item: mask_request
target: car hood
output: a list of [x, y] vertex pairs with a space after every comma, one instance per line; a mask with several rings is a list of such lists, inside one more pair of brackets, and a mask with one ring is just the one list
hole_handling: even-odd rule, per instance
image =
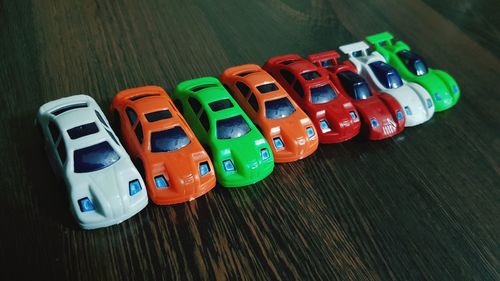
[[[420, 118], [427, 119], [428, 114], [426, 105], [425, 100], [421, 100], [416, 92], [409, 86], [407, 84], [395, 89], [390, 89], [386, 91], [388, 93], [396, 99], [401, 106], [405, 112], [407, 118]], [[405, 107], [408, 107], [411, 111], [411, 115], [407, 115]]]
[[446, 106], [451, 106], [453, 103], [453, 99], [451, 91], [448, 86], [434, 71], [430, 70], [427, 74], [418, 78], [417, 82], [423, 86], [429, 93], [432, 97], [435, 103], [439, 105]]
[[[123, 157], [109, 167], [97, 171], [86, 173], [75, 173], [71, 178], [69, 185], [73, 187], [70, 192], [73, 203], [76, 203], [76, 208], [78, 208], [78, 200], [85, 197], [89, 197], [94, 205], [97, 213], [108, 218], [116, 218], [128, 213], [134, 203], [140, 197], [147, 196], [144, 190], [144, 184], [139, 174], [129, 159]], [[141, 183], [142, 191], [130, 197], [129, 190], [129, 182], [136, 179]]]

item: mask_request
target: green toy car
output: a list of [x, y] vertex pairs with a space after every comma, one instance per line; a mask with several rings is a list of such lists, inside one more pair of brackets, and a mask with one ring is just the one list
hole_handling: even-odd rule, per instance
[[394, 44], [392, 43], [393, 35], [387, 32], [384, 32], [366, 37], [367, 41], [374, 45], [374, 49], [384, 56], [387, 62], [395, 68], [396, 68], [404, 80], [417, 83], [424, 87], [429, 93], [433, 99], [435, 106], [435, 111], [443, 111], [449, 109], [457, 103], [460, 96], [460, 90], [455, 80], [447, 73], [441, 70], [437, 70], [428, 68], [424, 60], [416, 54], [410, 51], [410, 47], [400, 40]]
[[237, 187], [252, 184], [266, 178], [274, 169], [274, 158], [270, 147], [263, 136], [223, 86], [218, 79], [211, 77], [206, 77], [185, 81], [178, 84], [174, 92], [173, 97], [175, 104], [182, 113], [199, 140], [207, 149], [212, 158], [217, 180], [225, 187]]

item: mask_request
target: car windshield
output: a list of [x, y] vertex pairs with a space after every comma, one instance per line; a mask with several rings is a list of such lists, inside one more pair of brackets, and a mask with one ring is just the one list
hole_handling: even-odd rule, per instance
[[403, 84], [402, 80], [398, 72], [392, 67], [386, 63], [381, 61], [377, 61], [369, 64], [370, 67], [374, 73], [378, 81], [386, 88], [393, 89], [401, 87]]
[[271, 119], [278, 119], [287, 117], [296, 111], [296, 110], [290, 101], [287, 97], [283, 97], [283, 98], [267, 101], [265, 103], [265, 110], [266, 118]]
[[314, 104], [321, 104], [329, 102], [337, 97], [337, 94], [329, 84], [328, 84], [318, 87], [311, 88], [311, 102]]
[[109, 166], [118, 161], [120, 157], [107, 141], [105, 141], [100, 143], [87, 147], [80, 149], [74, 151], [74, 169], [75, 173], [82, 173], [91, 172], [103, 169]]
[[370, 97], [371, 96], [371, 92], [366, 82], [364, 80], [363, 82], [359, 82], [353, 85], [353, 89], [355, 97], [355, 99], [360, 100], [366, 99]]
[[425, 62], [421, 57], [414, 53], [406, 50], [405, 51], [401, 51], [397, 53], [397, 54], [403, 63], [405, 64], [409, 71], [418, 76], [420, 76], [424, 75], [428, 73], [428, 68]]
[[217, 137], [219, 139], [231, 139], [238, 138], [247, 134], [251, 130], [244, 118], [240, 115], [216, 121]]
[[186, 146], [190, 143], [190, 140], [184, 131], [179, 125], [170, 129], [151, 133], [151, 152], [168, 152], [177, 150]]

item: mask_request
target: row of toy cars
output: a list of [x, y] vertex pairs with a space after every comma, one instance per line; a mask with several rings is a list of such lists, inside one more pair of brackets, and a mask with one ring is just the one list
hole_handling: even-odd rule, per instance
[[192, 200], [210, 191], [218, 181], [224, 187], [235, 187], [248, 185], [264, 179], [272, 172], [275, 162], [290, 162], [306, 157], [315, 151], [320, 143], [334, 143], [349, 140], [361, 132], [369, 139], [375, 140], [387, 138], [401, 132], [405, 127], [418, 125], [430, 119], [435, 111], [445, 110], [456, 103], [460, 93], [454, 80], [445, 72], [429, 69], [421, 58], [410, 51], [404, 43], [391, 44], [391, 34], [383, 33], [368, 37], [378, 51], [368, 53], [368, 45], [362, 42], [341, 46], [341, 50], [349, 56], [349, 61], [338, 62], [340, 55], [335, 51], [313, 54], [304, 59], [297, 55], [287, 55], [270, 58], [263, 67], [251, 64], [227, 68], [218, 79], [211, 77], [200, 78], [182, 82], [174, 90], [171, 98], [161, 87], [149, 86], [124, 90], [115, 96], [111, 106], [114, 132], [96, 102], [89, 96], [77, 95], [49, 102], [40, 107], [38, 117], [51, 163], [56, 173], [64, 179], [69, 191], [72, 212], [83, 229], [93, 229], [118, 223], [137, 213], [147, 205], [148, 195], [155, 204], [173, 204]]

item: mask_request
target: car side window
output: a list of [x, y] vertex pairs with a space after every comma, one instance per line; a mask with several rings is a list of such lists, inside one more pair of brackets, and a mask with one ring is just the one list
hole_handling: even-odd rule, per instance
[[141, 123], [139, 121], [134, 131], [138, 140], [139, 140], [139, 143], [143, 144], [144, 137]]
[[205, 129], [208, 132], [210, 128], [210, 126], [209, 122], [208, 117], [205, 111], [203, 111], [200, 115], [200, 117], [199, 118], [202, 125]]
[[300, 82], [297, 81], [294, 86], [295, 87], [293, 87], [296, 93], [302, 98], [304, 98], [304, 91], [300, 83]]
[[240, 92], [244, 97], [248, 97], [248, 95], [250, 92], [250, 88], [245, 84], [239, 81], [237, 82], [236, 83], [236, 87], [238, 88]]
[[174, 100], [174, 104], [175, 106], [181, 114], [184, 114], [182, 102], [179, 100]]
[[126, 109], [126, 113], [130, 122], [131, 126], [132, 124], [132, 127], [137, 119], [137, 115], [134, 110], [128, 107]]
[[60, 135], [59, 129], [57, 127], [53, 121], [49, 121], [48, 126], [52, 139], [53, 143], [55, 144], [57, 141]]
[[188, 101], [195, 114], [198, 114], [199, 110], [200, 112], [201, 106], [200, 102], [195, 99], [191, 97], [187, 99], [189, 100]]
[[100, 113], [96, 110], [95, 109], [95, 113], [100, 122], [106, 127], [108, 127], [108, 126], [104, 120], [104, 119]]
[[250, 105], [251, 105], [255, 112], [258, 112], [259, 111], [259, 107], [258, 102], [254, 94], [252, 93], [251, 92], [250, 97], [248, 101]]
[[63, 164], [65, 163], [67, 156], [66, 148], [65, 146], [64, 139], [63, 141], [62, 138], [57, 147], [57, 151], [60, 159]]
[[286, 70], [281, 70], [280, 73], [283, 78], [291, 85], [295, 78], [294, 75], [290, 72]]

